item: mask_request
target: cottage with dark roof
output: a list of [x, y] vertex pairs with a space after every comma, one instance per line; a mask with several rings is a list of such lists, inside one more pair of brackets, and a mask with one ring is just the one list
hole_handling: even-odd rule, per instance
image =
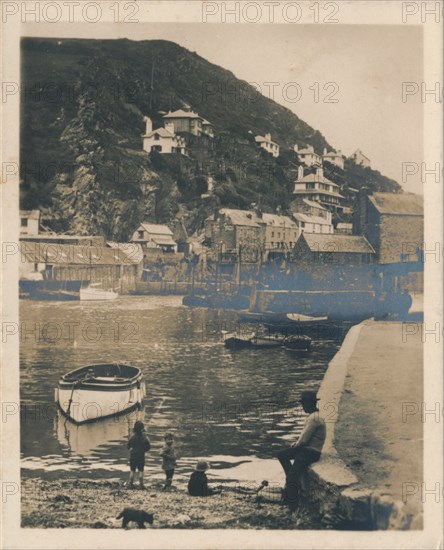
[[376, 251], [377, 261], [382, 264], [402, 262], [415, 262], [420, 260], [424, 237], [423, 196], [411, 193], [375, 193], [371, 196], [362, 191], [359, 196], [354, 216], [354, 233], [364, 235]]
[[372, 263], [374, 258], [375, 252], [373, 248], [364, 236], [359, 236], [339, 235], [333, 234], [311, 234], [303, 232], [299, 238], [293, 250], [293, 254], [295, 261], [303, 264], [330, 264], [359, 265]]

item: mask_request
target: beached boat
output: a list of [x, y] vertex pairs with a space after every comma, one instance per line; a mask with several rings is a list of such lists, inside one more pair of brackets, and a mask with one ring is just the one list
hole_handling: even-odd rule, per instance
[[107, 364], [90, 365], [79, 368], [68, 373], [61, 377], [55, 392], [55, 400], [63, 413], [76, 423], [84, 423], [126, 412], [140, 406], [145, 395], [145, 386], [142, 373], [139, 368], [123, 363]]
[[96, 284], [91, 284], [86, 287], [80, 288], [80, 300], [84, 301], [89, 300], [112, 300], [117, 298], [119, 293], [112, 290], [106, 290], [102, 288]]

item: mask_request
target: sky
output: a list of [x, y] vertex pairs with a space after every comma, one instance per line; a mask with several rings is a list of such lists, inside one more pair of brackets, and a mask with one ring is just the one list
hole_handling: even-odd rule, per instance
[[330, 144], [348, 156], [359, 148], [369, 157], [373, 168], [398, 181], [406, 191], [422, 193], [422, 183], [411, 176], [404, 184], [402, 180], [402, 165], [406, 162], [423, 162], [423, 106], [419, 93], [402, 101], [402, 82], [420, 83], [423, 79], [422, 27], [410, 25], [301, 25], [258, 24], [248, 25], [213, 23], [140, 23], [136, 25], [101, 24], [26, 24], [23, 35], [69, 38], [127, 38], [135, 40], [162, 39], [173, 41], [198, 54], [209, 61], [233, 72], [236, 77], [256, 84], [263, 94], [290, 109], [306, 122], [322, 133]]

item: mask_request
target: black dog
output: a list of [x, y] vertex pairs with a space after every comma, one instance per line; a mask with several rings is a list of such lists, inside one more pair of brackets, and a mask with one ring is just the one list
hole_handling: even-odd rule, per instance
[[144, 523], [146, 522], [152, 525], [154, 517], [153, 514], [150, 514], [144, 511], [132, 508], [126, 508], [117, 516], [116, 520], [122, 518], [122, 528], [126, 528], [129, 522], [136, 522], [139, 528], [144, 529], [145, 527]]

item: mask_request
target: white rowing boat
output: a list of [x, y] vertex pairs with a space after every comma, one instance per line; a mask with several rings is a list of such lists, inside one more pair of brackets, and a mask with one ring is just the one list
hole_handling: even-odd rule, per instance
[[70, 372], [60, 378], [55, 393], [55, 400], [64, 414], [73, 421], [79, 424], [117, 415], [140, 406], [146, 393], [141, 370], [136, 367], [122, 363], [113, 364], [98, 364], [85, 366]]

